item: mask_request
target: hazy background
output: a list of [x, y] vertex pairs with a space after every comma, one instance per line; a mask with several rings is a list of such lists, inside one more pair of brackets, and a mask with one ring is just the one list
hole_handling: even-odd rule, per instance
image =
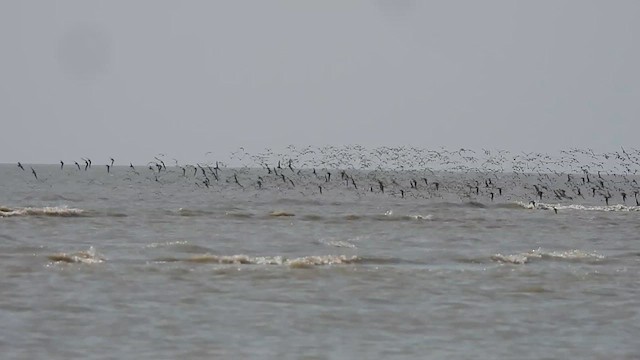
[[0, 6], [0, 162], [50, 163], [88, 156], [99, 164], [114, 156], [119, 164], [146, 162], [161, 152], [185, 162], [200, 161], [209, 150], [222, 158], [241, 146], [253, 153], [266, 147], [343, 145], [494, 148], [516, 151], [547, 151], [586, 146], [600, 151], [638, 146], [636, 139], [640, 125], [640, 2], [588, 0], [564, 1], [416, 1], [412, 0], [238, 1], [81, 0], [73, 1], [2, 0]]

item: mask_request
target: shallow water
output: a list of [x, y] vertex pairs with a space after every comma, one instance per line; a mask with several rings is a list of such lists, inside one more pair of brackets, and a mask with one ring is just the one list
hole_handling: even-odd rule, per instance
[[[427, 184], [414, 172], [349, 172], [358, 189], [334, 170], [331, 182], [321, 172], [280, 170], [285, 179], [261, 169], [222, 169], [205, 184], [202, 174], [170, 167], [161, 171], [114, 166], [110, 173], [98, 166], [85, 170], [49, 165], [34, 166], [39, 178], [12, 165], [0, 165], [0, 290], [0, 346], [4, 358], [207, 358], [211, 357], [321, 359], [397, 358], [588, 359], [640, 357], [637, 336], [640, 332], [640, 252], [638, 212], [634, 202], [632, 179], [604, 178], [613, 195], [608, 207], [600, 193], [592, 196], [588, 184], [566, 184], [565, 175], [550, 177], [492, 174], [492, 184], [484, 184], [487, 174], [429, 173]], [[572, 199], [550, 196], [557, 187], [570, 192], [581, 185], [583, 197], [573, 194]], [[540, 200], [532, 185], [548, 187]], [[621, 190], [631, 194], [624, 204], [618, 194]], [[416, 188], [409, 185], [414, 177], [419, 182]], [[381, 193], [378, 179], [386, 186]]]

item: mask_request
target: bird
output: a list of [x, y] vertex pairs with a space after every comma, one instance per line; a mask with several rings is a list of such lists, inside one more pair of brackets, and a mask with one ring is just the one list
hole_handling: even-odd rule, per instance
[[18, 167], [24, 171], [25, 170], [23, 166], [19, 161], [17, 164]]

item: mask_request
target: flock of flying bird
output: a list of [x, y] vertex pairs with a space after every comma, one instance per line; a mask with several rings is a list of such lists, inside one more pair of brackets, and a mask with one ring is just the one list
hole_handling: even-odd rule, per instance
[[[118, 167], [117, 173], [124, 173], [123, 179], [133, 181], [137, 178], [159, 183], [179, 183], [205, 189], [231, 189], [286, 192], [295, 191], [304, 195], [322, 195], [329, 191], [365, 196], [369, 194], [380, 194], [402, 198], [448, 199], [452, 196], [464, 201], [529, 201], [535, 206], [537, 202], [571, 202], [596, 201], [609, 205], [614, 202], [625, 204], [633, 198], [636, 206], [640, 206], [638, 177], [637, 173], [640, 168], [640, 151], [635, 149], [604, 153], [597, 153], [590, 149], [572, 149], [559, 152], [559, 156], [537, 153], [460, 149], [453, 151], [443, 149], [433, 150], [410, 147], [387, 147], [368, 149], [358, 145], [354, 146], [312, 148], [297, 148], [291, 145], [278, 154], [267, 148], [263, 153], [251, 154], [241, 148], [231, 154], [226, 163], [218, 161], [206, 161], [190, 165], [181, 165], [173, 158], [175, 165], [167, 166], [164, 159], [166, 155], [160, 153], [142, 169], [130, 163], [128, 167]], [[90, 158], [82, 158], [82, 163], [74, 161], [72, 168], [74, 172], [89, 171], [93, 166]], [[111, 158], [104, 166], [107, 175], [114, 176], [115, 159]], [[60, 171], [70, 174], [64, 161], [60, 161]], [[30, 167], [33, 178], [42, 182], [34, 168]], [[18, 162], [18, 168], [26, 172], [24, 165]]]

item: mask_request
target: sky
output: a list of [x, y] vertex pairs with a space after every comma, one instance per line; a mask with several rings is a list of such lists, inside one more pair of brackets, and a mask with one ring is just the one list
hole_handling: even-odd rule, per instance
[[89, 157], [96, 163], [107, 163], [112, 156], [119, 164], [146, 163], [159, 153], [187, 162], [197, 162], [208, 156], [224, 158], [242, 146], [249, 153], [288, 146], [410, 146], [424, 148], [479, 148], [545, 152], [578, 147], [606, 151], [637, 147], [640, 122], [640, 4], [639, 0], [439, 1], [399, 0], [247, 1], [170, 0], [2, 0], [0, 10], [0, 163], [55, 163]]

